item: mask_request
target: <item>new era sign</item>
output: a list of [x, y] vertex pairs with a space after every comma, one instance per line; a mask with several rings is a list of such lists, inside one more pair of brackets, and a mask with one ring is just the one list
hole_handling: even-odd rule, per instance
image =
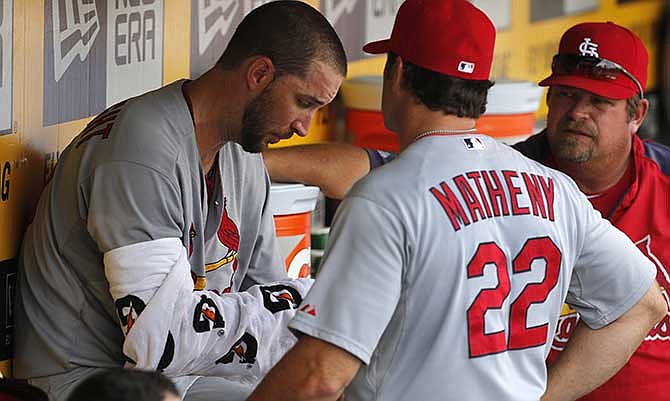
[[213, 66], [224, 51], [237, 26], [246, 15], [255, 8], [273, 0], [192, 0], [190, 76], [196, 78]]
[[97, 114], [108, 106], [119, 101], [162, 86], [163, 44], [163, 0], [45, 0], [45, 11], [44, 126], [78, 119]]
[[321, 10], [335, 28], [343, 43], [349, 61], [354, 61], [366, 57], [361, 48], [367, 42], [389, 38], [391, 32], [396, 13], [403, 0], [321, 0]]

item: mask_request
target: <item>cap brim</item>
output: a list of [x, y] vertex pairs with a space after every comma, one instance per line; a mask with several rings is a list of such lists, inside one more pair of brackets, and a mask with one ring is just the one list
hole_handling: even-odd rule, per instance
[[387, 40], [383, 40], [371, 42], [363, 46], [363, 51], [367, 53], [374, 54], [382, 54], [390, 52], [390, 39], [385, 39]]
[[632, 89], [626, 86], [622, 86], [615, 81], [594, 80], [583, 76], [575, 75], [551, 75], [537, 84], [540, 86], [562, 86], [573, 87], [587, 91], [603, 97], [618, 100], [627, 99], [638, 93], [637, 89]]

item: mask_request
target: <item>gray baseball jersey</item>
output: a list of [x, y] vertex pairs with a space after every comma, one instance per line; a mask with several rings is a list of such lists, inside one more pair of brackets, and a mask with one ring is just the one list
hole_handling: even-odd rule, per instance
[[596, 329], [610, 323], [637, 302], [655, 280], [654, 267], [625, 236], [600, 217], [568, 177], [523, 157], [520, 153], [484, 135], [428, 136], [415, 142], [390, 163], [375, 170], [355, 186], [339, 208], [319, 276], [289, 327], [334, 344], [357, 356], [364, 364], [347, 390], [346, 400], [538, 400], [544, 391], [546, 379], [545, 360], [564, 299], [579, 310], [587, 324]]
[[16, 343], [15, 374], [22, 378], [57, 374], [81, 366], [110, 367], [123, 365], [122, 344], [131, 319], [121, 315], [133, 306], [114, 304], [104, 270], [103, 254], [118, 248], [164, 238], [178, 238], [187, 250], [195, 289], [212, 290], [212, 295], [238, 291], [256, 283], [265, 283], [286, 278], [285, 268], [276, 243], [273, 218], [267, 207], [270, 184], [261, 156], [244, 152], [238, 144], [228, 143], [219, 152], [214, 189], [209, 200], [189, 109], [182, 94], [181, 81], [158, 90], [113, 106], [94, 119], [64, 151], [52, 179], [44, 189], [35, 218], [24, 239], [20, 261], [16, 310]]

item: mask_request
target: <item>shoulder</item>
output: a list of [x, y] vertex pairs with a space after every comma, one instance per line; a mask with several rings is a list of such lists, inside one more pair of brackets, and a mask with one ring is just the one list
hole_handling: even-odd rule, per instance
[[426, 168], [424, 156], [410, 148], [394, 155], [393, 159], [371, 171], [357, 182], [351, 190], [350, 195], [367, 200], [376, 206], [402, 213], [415, 201], [426, 186], [426, 177], [422, 172]]
[[370, 171], [380, 166], [384, 165], [388, 163], [397, 157], [398, 153], [396, 152], [389, 152], [381, 150], [373, 149], [365, 149], [368, 154], [369, 159], [370, 163]]
[[[197, 156], [192, 120], [181, 91], [181, 83], [176, 83], [126, 101], [111, 107], [92, 120], [78, 139], [89, 137], [87, 145], [95, 152], [95, 160], [98, 165], [107, 162], [130, 162], [162, 170], [171, 169], [184, 151], [189, 153], [186, 160]], [[97, 135], [101, 130], [106, 130], [105, 135]]]
[[650, 140], [641, 140], [637, 135], [635, 141], [639, 144], [635, 147], [640, 149], [639, 154], [647, 160], [653, 162], [665, 176], [670, 176], [670, 147]]
[[536, 161], [541, 161], [545, 159], [548, 149], [548, 143], [546, 137], [546, 129], [532, 136], [523, 141], [516, 143], [512, 147], [523, 154], [525, 156]]
[[119, 115], [115, 127], [117, 131], [121, 131], [118, 136], [125, 136], [127, 140], [151, 141], [160, 140], [171, 141], [193, 133], [193, 124], [191, 116], [181, 90], [181, 81], [128, 100]]

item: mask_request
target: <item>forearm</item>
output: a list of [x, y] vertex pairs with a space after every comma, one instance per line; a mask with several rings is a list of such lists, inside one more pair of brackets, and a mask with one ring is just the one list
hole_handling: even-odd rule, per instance
[[611, 377], [625, 364], [649, 331], [662, 317], [666, 309], [665, 302], [660, 294], [658, 286], [654, 284], [634, 307], [625, 313], [616, 321], [602, 328], [595, 330], [591, 329], [581, 321], [573, 333], [565, 349], [548, 369], [547, 389], [541, 401], [560, 401], [574, 400], [592, 391]]
[[317, 339], [307, 336], [303, 336], [292, 350], [287, 353], [262, 381], [246, 401], [334, 401], [338, 400], [360, 367], [360, 360], [343, 350]]
[[129, 359], [127, 366], [142, 369], [162, 370], [167, 376], [200, 375], [247, 377], [252, 380], [259, 380], [296, 339], [286, 326], [311, 284], [311, 280], [305, 279], [283, 281], [262, 286], [255, 286], [244, 292], [220, 294], [212, 291], [194, 291], [186, 250], [176, 237], [121, 247], [105, 253], [104, 260], [106, 277], [109, 282], [110, 294], [115, 302], [124, 334], [123, 352]]
[[297, 182], [305, 184], [319, 186], [324, 194], [329, 197], [339, 199], [343, 198], [354, 183], [369, 172], [370, 166], [369, 158], [365, 150], [350, 144], [340, 143], [336, 144], [317, 144], [297, 146], [264, 150], [263, 157], [270, 176], [273, 181], [288, 182]]

